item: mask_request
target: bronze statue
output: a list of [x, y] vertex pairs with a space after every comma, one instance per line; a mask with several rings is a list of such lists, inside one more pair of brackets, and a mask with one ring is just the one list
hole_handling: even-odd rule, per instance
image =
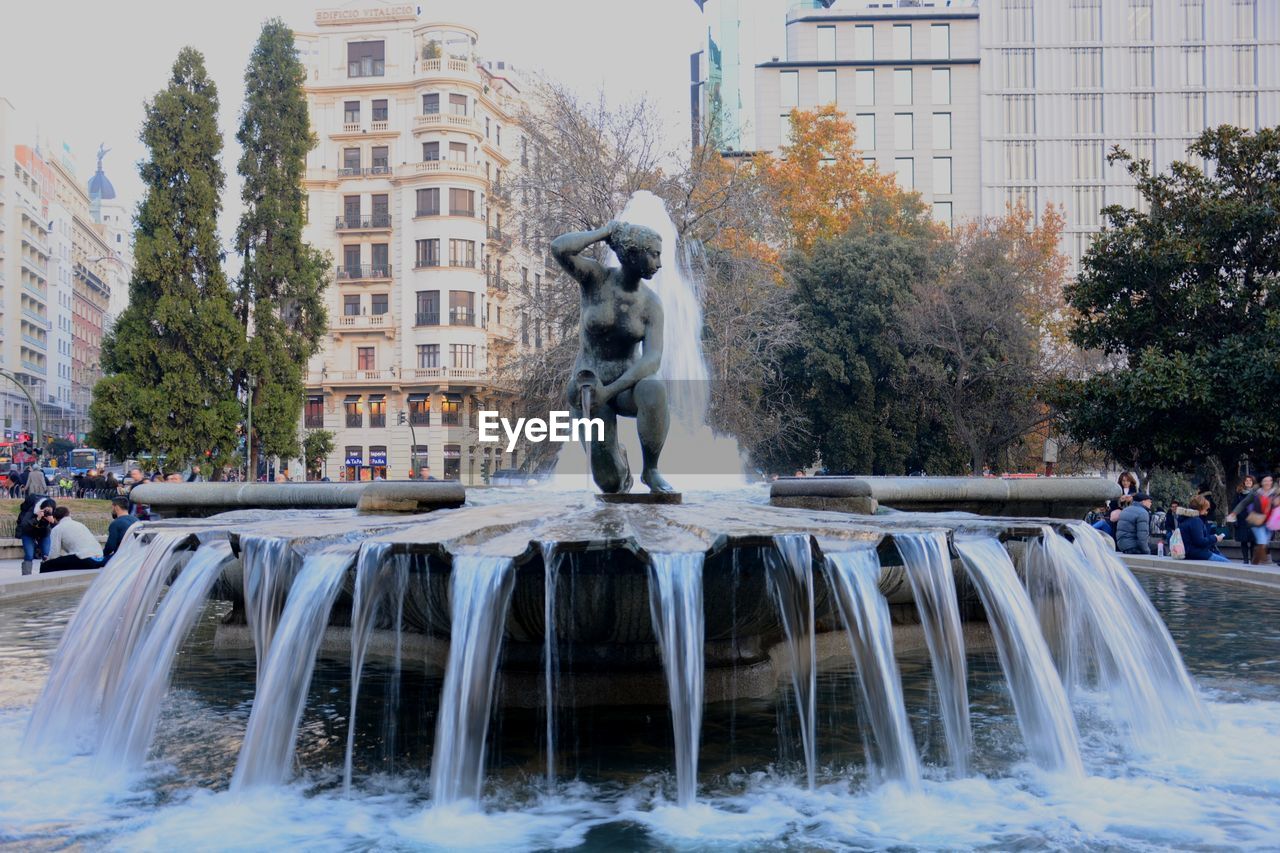
[[[658, 295], [643, 282], [660, 270], [661, 236], [644, 226], [613, 221], [598, 230], [563, 234], [551, 242], [551, 250], [558, 263], [581, 284], [580, 349], [566, 394], [574, 417], [600, 417], [604, 423], [604, 442], [589, 442], [590, 463], [595, 484], [605, 493], [627, 493], [633, 482], [625, 451], [617, 441], [617, 416], [635, 417], [643, 456], [641, 479], [655, 494], [675, 492], [658, 471], [658, 461], [670, 426], [664, 382], [656, 377], [663, 355], [663, 309]], [[579, 253], [603, 239], [618, 256], [621, 268], [608, 268]]]

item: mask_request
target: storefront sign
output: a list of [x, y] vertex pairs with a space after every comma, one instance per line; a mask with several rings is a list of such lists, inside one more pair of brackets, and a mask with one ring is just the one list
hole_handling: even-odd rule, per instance
[[387, 464], [387, 453], [385, 449], [381, 449], [375, 450], [371, 449], [370, 454], [370, 466], [375, 467], [385, 467]]

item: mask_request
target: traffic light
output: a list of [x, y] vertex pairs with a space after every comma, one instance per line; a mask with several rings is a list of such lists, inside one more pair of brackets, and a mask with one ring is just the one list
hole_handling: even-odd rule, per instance
[[490, 460], [487, 454], [481, 461], [481, 472], [483, 481], [487, 484], [490, 482]]
[[398, 425], [402, 426], [406, 424], [406, 413], [403, 411], [398, 411]]

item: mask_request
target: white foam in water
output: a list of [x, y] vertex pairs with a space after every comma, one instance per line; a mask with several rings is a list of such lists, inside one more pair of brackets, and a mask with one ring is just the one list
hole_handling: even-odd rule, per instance
[[500, 649], [514, 581], [511, 558], [464, 555], [454, 555], [450, 583], [451, 610], [450, 645], [437, 720], [431, 772], [432, 797], [436, 806], [447, 806], [463, 800], [478, 801], [483, 788], [485, 748]]
[[137, 767], [145, 759], [159, 716], [161, 703], [168, 689], [170, 673], [177, 658], [178, 649], [188, 635], [205, 604], [210, 590], [231, 557], [231, 544], [223, 539], [203, 545], [181, 570], [147, 627], [146, 635], [131, 657], [113, 702], [103, 708], [103, 722], [98, 749], [99, 765], [122, 764], [127, 767]]
[[827, 553], [825, 566], [830, 587], [835, 595], [842, 621], [845, 625], [858, 674], [858, 680], [878, 759], [878, 765], [885, 780], [900, 782], [913, 790], [920, 785], [919, 760], [905, 708], [902, 685], [893, 651], [893, 635], [887, 601], [879, 588], [881, 566], [876, 551], [871, 547], [845, 552]]
[[295, 743], [316, 658], [333, 602], [356, 556], [355, 546], [343, 545], [306, 556], [289, 590], [287, 602], [270, 646], [265, 665], [259, 675], [252, 710], [231, 784], [233, 790], [262, 785], [277, 785], [286, 780], [291, 772]]
[[904, 567], [922, 623], [938, 693], [948, 755], [954, 772], [962, 777], [967, 774], [973, 744], [967, 692], [965, 649], [953, 574], [945, 534], [939, 531], [917, 533], [894, 533], [894, 542], [904, 562]]
[[155, 540], [145, 546], [138, 535], [127, 540], [86, 592], [62, 638], [47, 681], [32, 715], [23, 740], [28, 749], [39, 752], [91, 751], [97, 743], [98, 712], [104, 704], [109, 706], [120, 684], [120, 674], [130, 657], [170, 570], [170, 555], [182, 538], [174, 534], [155, 534]]
[[650, 555], [649, 578], [649, 601], [654, 630], [664, 663], [675, 742], [677, 786], [677, 804], [681, 807], [691, 806], [696, 796], [698, 759], [704, 696], [704, 666], [705, 616], [703, 608], [702, 572], [704, 556], [702, 552], [686, 553], [654, 553]]
[[805, 758], [806, 776], [809, 788], [814, 788], [816, 781], [816, 711], [817, 675], [812, 553], [809, 537], [797, 533], [774, 536], [777, 554], [766, 556], [766, 569], [770, 588], [784, 629], [786, 658], [796, 700]]
[[1030, 600], [1003, 545], [995, 536], [957, 536], [953, 541], [983, 603], [1029, 755], [1043, 768], [1081, 777], [1084, 771], [1078, 748], [1078, 735], [1069, 702], [1036, 619]]

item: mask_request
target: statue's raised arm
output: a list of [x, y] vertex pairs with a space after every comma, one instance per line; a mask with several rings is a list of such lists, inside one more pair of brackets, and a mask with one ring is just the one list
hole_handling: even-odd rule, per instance
[[594, 259], [581, 255], [585, 250], [595, 243], [611, 238], [618, 225], [617, 221], [610, 221], [606, 226], [590, 231], [572, 232], [561, 235], [553, 240], [550, 245], [552, 255], [561, 266], [584, 287], [591, 287], [599, 284], [605, 276], [605, 268]]

